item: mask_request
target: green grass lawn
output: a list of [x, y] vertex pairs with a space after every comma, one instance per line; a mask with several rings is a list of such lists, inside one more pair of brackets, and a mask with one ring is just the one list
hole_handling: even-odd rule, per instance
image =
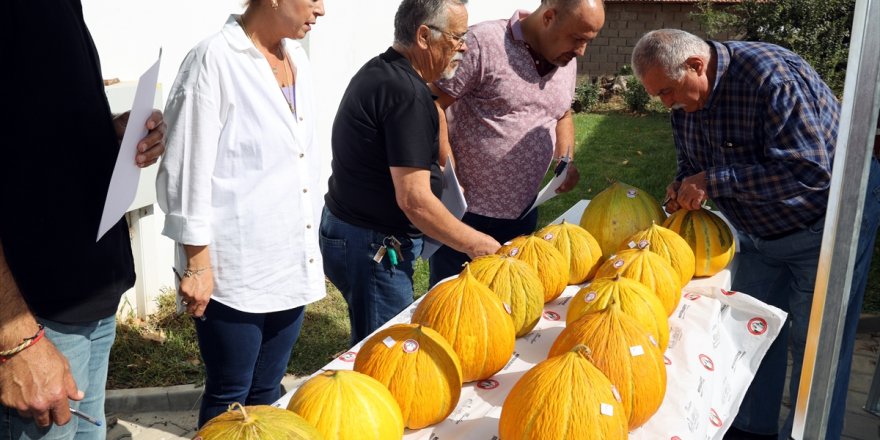
[[[637, 116], [616, 112], [598, 114], [579, 114], [575, 116], [576, 144], [575, 162], [581, 174], [581, 181], [574, 190], [549, 201], [539, 209], [539, 226], [552, 221], [579, 200], [592, 198], [613, 180], [619, 180], [647, 191], [659, 199], [664, 196], [666, 186], [674, 176], [675, 164], [672, 135], [666, 113]], [[110, 389], [168, 385], [203, 382], [203, 374], [191, 319], [174, 313], [173, 292], [160, 298], [160, 312], [151, 317], [149, 322], [120, 322], [117, 339], [112, 352], [108, 384]], [[349, 327], [345, 300], [328, 282], [328, 297], [308, 307], [300, 338], [294, 349], [288, 368], [290, 374], [305, 375], [313, 373], [349, 347]], [[864, 308], [867, 312], [880, 312], [880, 244], [875, 251]], [[415, 278], [415, 295], [420, 297], [428, 288], [428, 268], [425, 262], [419, 261]]]

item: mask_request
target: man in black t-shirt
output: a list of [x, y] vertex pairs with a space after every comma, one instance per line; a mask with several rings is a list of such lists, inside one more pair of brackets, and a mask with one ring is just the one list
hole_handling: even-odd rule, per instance
[[[9, 109], [0, 120], [0, 131], [4, 135], [0, 151], [0, 322], [0, 438], [103, 438], [107, 429], [70, 416], [70, 406], [103, 420], [104, 392], [110, 350], [115, 334], [115, 315], [122, 293], [133, 285], [135, 276], [127, 225], [122, 219], [96, 243], [99, 221], [129, 113], [113, 117], [106, 99], [97, 52], [84, 22], [80, 0], [10, 0], [0, 15], [0, 59], [10, 63], [0, 70], [0, 84], [4, 84], [3, 101]], [[164, 150], [164, 124], [161, 113], [155, 110], [145, 125], [151, 133], [137, 144], [136, 165], [143, 167], [153, 164]]]
[[448, 211], [439, 200], [441, 189], [438, 155], [438, 111], [427, 84], [443, 76], [451, 76], [465, 47], [464, 40], [467, 24], [466, 0], [403, 0], [395, 17], [395, 42], [387, 51], [366, 63], [352, 79], [342, 99], [332, 130], [332, 172], [320, 229], [320, 242], [326, 275], [342, 293], [348, 304], [353, 343], [358, 342], [413, 302], [412, 278], [415, 260], [422, 250], [422, 232], [472, 257], [493, 253], [501, 246], [496, 240], [463, 224]]

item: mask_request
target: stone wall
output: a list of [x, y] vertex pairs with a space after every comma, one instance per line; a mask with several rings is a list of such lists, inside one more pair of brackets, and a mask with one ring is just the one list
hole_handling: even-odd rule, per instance
[[[622, 66], [629, 64], [633, 47], [640, 37], [649, 31], [662, 28], [675, 28], [682, 29], [704, 38], [707, 37], [698, 21], [690, 17], [690, 13], [696, 11], [696, 4], [659, 2], [651, 3], [627, 3], [606, 3], [606, 24], [597, 37], [588, 47], [584, 56], [578, 58], [578, 72], [579, 76], [588, 75], [593, 78], [599, 75], [612, 75], [617, 73]], [[725, 40], [731, 38], [729, 34], [720, 34], [712, 39]]]

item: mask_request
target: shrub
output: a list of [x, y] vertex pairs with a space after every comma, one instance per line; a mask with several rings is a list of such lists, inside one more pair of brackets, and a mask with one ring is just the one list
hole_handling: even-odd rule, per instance
[[599, 91], [598, 86], [592, 83], [589, 78], [585, 78], [577, 83], [572, 104], [572, 110], [575, 112], [589, 112], [593, 110], [598, 103], [599, 99]]
[[648, 104], [650, 102], [651, 98], [642, 84], [634, 75], [628, 82], [626, 91], [624, 93], [624, 100], [628, 109], [633, 112], [640, 113], [646, 113]]
[[855, 0], [744, 0], [739, 4], [723, 11], [713, 8], [713, 0], [702, 0], [699, 5], [699, 13], [694, 14], [704, 25], [710, 37], [722, 31], [734, 31], [740, 34], [743, 40], [762, 41], [776, 44], [787, 48], [800, 55], [811, 65], [838, 96], [842, 95]]

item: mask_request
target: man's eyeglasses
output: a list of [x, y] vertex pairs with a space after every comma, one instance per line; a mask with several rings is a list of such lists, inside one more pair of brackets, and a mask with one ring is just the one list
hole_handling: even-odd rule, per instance
[[466, 36], [467, 36], [467, 32], [460, 35], [457, 35], [451, 32], [446, 31], [440, 28], [433, 25], [426, 24], [425, 26], [432, 30], [436, 31], [453, 39], [455, 43], [455, 49], [457, 50], [464, 44]]

